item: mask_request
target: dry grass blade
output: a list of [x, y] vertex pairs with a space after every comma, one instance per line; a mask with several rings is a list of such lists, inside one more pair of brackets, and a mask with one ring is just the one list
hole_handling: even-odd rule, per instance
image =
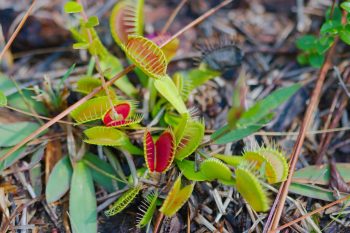
[[2, 58], [13, 42], [21, 29], [25, 23], [32, 11], [36, 2], [36, 0], [33, 0], [32, 4], [31, 5], [24, 16], [23, 17], [21, 21], [14, 32], [11, 36], [10, 38], [4, 47], [0, 54], [0, 63], [2, 59]]
[[313, 211], [298, 218], [292, 221], [277, 228], [272, 230], [271, 232], [276, 232], [284, 229], [307, 218], [313, 215], [331, 207], [335, 205], [343, 202], [350, 198], [350, 195], [348, 195], [340, 199], [328, 204]]
[[[30, 135], [24, 139], [5, 154], [0, 158], [0, 162], [5, 160], [7, 158], [13, 153], [28, 142], [33, 139], [42, 132], [66, 116], [72, 111], [85, 102], [91, 98], [104, 88], [102, 87], [96, 88], [90, 93], [75, 103], [59, 114], [51, 120], [39, 128]], [[221, 8], [230, 3], [233, 0], [226, 0], [214, 8], [213, 8], [205, 13], [176, 33], [160, 46], [161, 47], [165, 46], [165, 45], [185, 32], [192, 27], [193, 27], [201, 22], [205, 19], [213, 14]], [[107, 87], [114, 83], [114, 82], [128, 73], [134, 69], [136, 65], [131, 65], [126, 67], [123, 71], [119, 73], [106, 83]]]

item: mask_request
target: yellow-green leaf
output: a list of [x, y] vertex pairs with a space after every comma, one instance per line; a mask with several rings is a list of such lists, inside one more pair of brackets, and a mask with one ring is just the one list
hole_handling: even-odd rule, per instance
[[181, 176], [179, 176], [176, 180], [172, 188], [169, 192], [160, 210], [165, 216], [170, 217], [174, 215], [183, 205], [188, 200], [192, 193], [194, 187], [194, 183], [193, 183], [182, 188], [181, 187]]
[[114, 128], [100, 126], [96, 126], [88, 129], [84, 131], [85, 136], [88, 138], [83, 141], [90, 144], [106, 146], [120, 146], [124, 145], [126, 140], [128, 140], [126, 134], [121, 131]]
[[164, 76], [163, 78], [155, 80], [154, 84], [159, 93], [169, 102], [170, 102], [173, 107], [181, 114], [186, 114], [188, 113], [188, 109], [187, 109], [185, 104], [182, 99], [181, 95], [179, 94], [178, 90], [173, 82], [169, 76]]
[[141, 190], [141, 186], [137, 186], [135, 187], [130, 189], [126, 192], [120, 197], [118, 199], [112, 206], [109, 210], [105, 211], [105, 215], [108, 216], [112, 216], [117, 214], [127, 207], [135, 198], [140, 191]]
[[76, 2], [72, 1], [68, 1], [64, 6], [64, 11], [67, 13], [78, 13], [82, 11], [83, 9], [82, 5]]
[[258, 179], [252, 172], [247, 169], [243, 168], [237, 168], [235, 172], [236, 176], [236, 186], [238, 191], [254, 210], [260, 212], [264, 212], [268, 210], [269, 208], [269, 200], [266, 192], [263, 188]]
[[201, 142], [204, 136], [205, 127], [203, 122], [199, 121], [190, 120], [187, 124], [184, 131], [177, 148], [176, 151], [175, 158], [181, 160], [189, 156], [190, 155], [197, 149]]
[[[95, 98], [92, 99], [87, 101], [74, 110], [70, 114], [75, 121], [79, 124], [99, 119], [104, 115], [107, 110], [111, 108], [109, 101], [107, 96], [104, 96]], [[114, 103], [112, 104], [115, 104], [119, 101], [115, 99], [111, 101]]]
[[208, 158], [202, 162], [200, 168], [201, 172], [205, 175], [208, 180], [213, 180], [217, 179], [221, 180], [228, 181], [232, 180], [232, 173], [229, 167], [219, 160], [215, 158]]
[[7, 99], [5, 95], [1, 90], [0, 93], [0, 107], [6, 106], [7, 104]]
[[146, 38], [141, 36], [132, 35], [128, 37], [128, 41], [125, 50], [126, 54], [131, 61], [147, 75], [158, 80], [166, 75], [167, 67], [167, 61], [165, 56], [162, 50], [152, 41]]

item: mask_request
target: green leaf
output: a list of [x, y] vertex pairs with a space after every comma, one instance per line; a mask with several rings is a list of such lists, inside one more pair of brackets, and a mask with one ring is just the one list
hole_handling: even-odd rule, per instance
[[40, 196], [42, 192], [42, 185], [43, 187], [42, 180], [42, 166], [40, 163], [30, 169], [29, 172], [29, 176], [30, 182], [33, 188], [34, 192], [37, 195], [35, 196]]
[[347, 44], [350, 45], [350, 27], [348, 24], [345, 28], [340, 31], [339, 36], [342, 41]]
[[46, 116], [48, 115], [48, 110], [46, 106], [41, 102], [34, 99], [33, 99], [35, 96], [33, 92], [29, 90], [22, 90], [22, 94], [21, 94], [17, 92], [8, 96], [8, 105], [13, 107], [27, 112], [31, 112], [33, 108], [34, 110], [37, 114], [38, 114]]
[[[300, 169], [294, 172], [292, 180], [293, 182], [314, 184], [325, 185], [329, 184], [330, 178], [330, 169], [329, 165], [318, 166], [314, 165], [312, 166], [308, 166]], [[350, 182], [350, 172], [349, 174], [350, 167], [350, 163], [336, 163], [336, 167], [340, 175], [344, 180], [347, 184], [348, 183]]]
[[331, 47], [334, 42], [334, 37], [330, 36], [326, 36], [326, 37], [319, 38], [321, 39], [318, 41], [316, 49], [319, 54], [323, 54], [324, 53]]
[[[25, 156], [24, 152], [25, 152], [26, 147], [21, 147], [21, 148], [14, 152], [8, 157], [4, 160], [5, 161], [0, 162], [0, 172], [7, 168], [16, 162], [24, 156]], [[0, 152], [0, 158], [10, 150], [12, 148], [5, 148], [7, 149], [2, 149]]]
[[160, 210], [165, 216], [170, 217], [174, 215], [186, 202], [190, 197], [192, 193], [194, 187], [194, 183], [185, 186], [185, 187], [181, 188], [181, 176], [178, 176], [178, 177], [174, 183], [173, 187], [172, 187], [163, 203], [162, 208], [161, 206]]
[[331, 20], [332, 20], [338, 23], [341, 23], [342, 19], [342, 13], [341, 9], [337, 6], [335, 6], [333, 10], [332, 18], [331, 16], [332, 8], [330, 7], [327, 9], [325, 17], [326, 19], [326, 21]]
[[64, 11], [67, 13], [78, 13], [82, 11], [83, 9], [82, 5], [78, 3], [73, 1], [71, 1], [67, 2], [64, 6]]
[[337, 34], [338, 32], [340, 28], [341, 30], [341, 22], [338, 22], [331, 20], [327, 21], [326, 21], [322, 26], [320, 30], [320, 33], [323, 34], [329, 33], [332, 34]]
[[1, 90], [0, 93], [0, 107], [6, 106], [7, 104], [7, 99], [5, 95]]
[[320, 68], [323, 64], [325, 59], [324, 55], [314, 54], [310, 54], [309, 59], [311, 67], [312, 66], [316, 68]]
[[347, 12], [350, 13], [350, 2], [345, 2], [341, 3], [340, 7]]
[[[77, 84], [75, 91], [85, 94], [89, 94], [91, 92], [96, 88], [102, 86], [102, 83], [100, 79], [89, 76], [86, 76], [79, 79], [76, 84]], [[108, 89], [109, 93], [112, 98], [115, 98], [116, 96], [112, 88], [110, 87], [108, 87]], [[94, 96], [98, 96], [98, 97], [102, 96], [106, 96], [106, 93], [104, 89], [100, 91]]]
[[198, 147], [202, 141], [205, 131], [205, 127], [203, 122], [190, 120], [187, 124], [182, 136], [178, 144], [175, 155], [175, 158], [181, 160], [187, 157], [193, 153]]
[[220, 74], [219, 72], [208, 69], [193, 69], [189, 71], [188, 75], [188, 79], [190, 79], [194, 88], [196, 88], [202, 85], [209, 80], [219, 76]]
[[142, 187], [141, 186], [137, 186], [132, 188], [131, 188], [121, 196], [118, 199], [112, 206], [109, 210], [105, 211], [105, 215], [108, 216], [112, 216], [117, 214], [123, 210], [135, 199], [137, 195], [140, 191]]
[[128, 140], [126, 134], [119, 130], [112, 128], [100, 126], [96, 126], [88, 129], [84, 131], [85, 136], [88, 138], [83, 141], [90, 144], [98, 145], [107, 146], [120, 146], [124, 145], [126, 140]]
[[292, 193], [297, 194], [315, 199], [327, 201], [334, 201], [335, 199], [333, 193], [334, 195], [334, 191], [327, 189], [322, 188], [315, 185], [302, 184], [298, 183], [291, 183], [291, 184], [289, 187], [289, 191]]
[[97, 211], [96, 196], [94, 188], [92, 176], [89, 168], [85, 165], [83, 161], [78, 161], [75, 165], [73, 170], [73, 174], [71, 184], [70, 196], [69, 201], [69, 214], [73, 233], [97, 233]]
[[190, 117], [189, 114], [183, 114], [179, 117], [181, 118], [177, 118], [178, 120], [174, 126], [174, 135], [176, 139], [176, 145], [178, 145], [180, 141], [184, 134], [185, 129]]
[[243, 168], [237, 168], [235, 172], [236, 174], [236, 184], [237, 190], [244, 198], [255, 211], [262, 212], [266, 212], [269, 208], [269, 201], [268, 196], [266, 192], [260, 183], [258, 179], [250, 170]]
[[311, 35], [304, 35], [304, 36], [297, 38], [296, 43], [297, 48], [301, 50], [307, 51], [315, 48], [315, 46], [317, 39], [315, 36]]
[[269, 95], [263, 99], [257, 102], [245, 112], [243, 113], [241, 118], [238, 120], [237, 125], [244, 126], [246, 126], [254, 124], [260, 121], [261, 120], [273, 110], [278, 107], [286, 101], [299, 90], [301, 86], [299, 84], [295, 84], [288, 87], [281, 88], [276, 90]]
[[146, 226], [151, 220], [155, 211], [157, 206], [158, 194], [159, 193], [155, 192], [156, 193], [150, 194], [146, 197], [145, 204], [140, 207], [143, 207], [139, 209], [143, 212], [140, 214], [140, 218], [137, 224], [138, 229], [139, 228], [142, 228]]
[[201, 163], [200, 168], [201, 171], [206, 177], [209, 181], [217, 179], [221, 180], [228, 181], [232, 180], [232, 173], [229, 167], [222, 162], [218, 159], [214, 158], [208, 158]]
[[[92, 176], [95, 181], [109, 192], [112, 192], [118, 189], [118, 182], [115, 180], [91, 168], [91, 172]], [[115, 177], [115, 173], [113, 167], [106, 162], [100, 159], [95, 155], [90, 153], [88, 153], [84, 155], [83, 160], [89, 162], [98, 168], [107, 173], [111, 174]]]
[[305, 54], [300, 54], [297, 56], [297, 60], [299, 64], [304, 65], [308, 64], [309, 63], [309, 59], [307, 55]]
[[72, 174], [73, 172], [70, 160], [68, 156], [64, 156], [61, 160], [57, 162], [52, 171], [49, 177], [46, 187], [45, 193], [47, 202], [49, 203], [57, 201], [68, 191], [70, 186]]
[[223, 161], [227, 164], [233, 166], [233, 167], [237, 167], [240, 163], [242, 163], [243, 160], [244, 162], [244, 158], [243, 156], [233, 155], [216, 154], [212, 157], [214, 157]]
[[38, 124], [31, 122], [20, 122], [16, 123], [0, 123], [0, 147], [6, 147], [13, 146], [20, 142], [25, 138], [31, 134], [33, 132], [40, 127]]
[[99, 20], [97, 16], [92, 16], [88, 18], [88, 20], [85, 24], [85, 25], [87, 28], [91, 28], [96, 26], [99, 25]]
[[[100, 65], [102, 70], [104, 74], [107, 79], [111, 79], [118, 74], [123, 70], [123, 66], [119, 59], [111, 54], [107, 54], [107, 55], [100, 58]], [[123, 76], [113, 83], [116, 87], [117, 87], [128, 96], [135, 96], [138, 92], [138, 91], [128, 79], [126, 76]]]
[[173, 82], [169, 76], [164, 76], [163, 78], [155, 80], [154, 84], [159, 93], [172, 104], [172, 105], [180, 114], [184, 114], [188, 113], [186, 106], [183, 101], [181, 96], [178, 91], [178, 90]]
[[90, 45], [89, 43], [85, 42], [77, 42], [79, 43], [74, 43], [73, 45], [73, 49], [88, 49]]
[[[79, 124], [85, 123], [91, 121], [97, 120], [102, 118], [102, 117], [111, 107], [107, 96], [101, 96], [103, 97], [99, 97], [91, 99], [82, 104], [77, 108], [70, 113], [72, 114], [70, 114], [75, 121]], [[117, 104], [118, 100], [114, 99], [112, 101], [113, 105]]]
[[242, 139], [254, 133], [263, 127], [263, 125], [253, 125], [245, 127], [239, 128], [229, 131], [225, 134], [216, 139], [215, 138], [222, 132], [229, 129], [228, 125], [226, 125], [213, 133], [211, 136], [212, 139], [215, 139], [214, 143], [219, 144], [225, 144], [231, 142], [237, 141]]
[[195, 171], [195, 162], [189, 160], [185, 160], [185, 159], [181, 161], [176, 161], [178, 167], [184, 176], [188, 179], [194, 181], [203, 181], [207, 180], [207, 177], [200, 171]]

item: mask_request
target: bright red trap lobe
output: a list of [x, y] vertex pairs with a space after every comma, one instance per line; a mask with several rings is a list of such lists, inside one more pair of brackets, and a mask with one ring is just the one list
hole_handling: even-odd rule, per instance
[[147, 132], [145, 136], [145, 144], [144, 149], [146, 157], [147, 158], [145, 158], [148, 165], [149, 170], [152, 172], [154, 172], [155, 168], [156, 158], [156, 152], [154, 143], [151, 135], [150, 132]]
[[115, 105], [114, 108], [118, 115], [122, 116], [121, 117], [120, 119], [116, 119], [116, 120], [112, 118], [113, 113], [111, 108], [105, 115], [103, 119], [103, 123], [108, 126], [115, 126], [124, 124], [126, 122], [125, 119], [129, 116], [131, 109], [131, 108], [130, 104], [126, 103]]
[[155, 144], [156, 152], [156, 166], [155, 170], [158, 172], [162, 172], [166, 170], [170, 165], [174, 157], [174, 141], [172, 134], [169, 132], [164, 132], [159, 138]]

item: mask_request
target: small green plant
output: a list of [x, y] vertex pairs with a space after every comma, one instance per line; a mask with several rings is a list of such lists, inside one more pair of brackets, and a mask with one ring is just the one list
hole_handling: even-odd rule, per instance
[[318, 36], [312, 35], [305, 35], [297, 39], [296, 44], [297, 48], [302, 51], [297, 58], [299, 63], [303, 65], [309, 64], [314, 67], [318, 68], [321, 67], [325, 59], [325, 55], [328, 50], [333, 44], [337, 35], [346, 44], [350, 45], [350, 19], [348, 14], [346, 22], [342, 22], [342, 14], [341, 7], [345, 12], [350, 12], [350, 1], [346, 1], [340, 4], [340, 8], [335, 6], [333, 10], [329, 8], [326, 13], [325, 20], [320, 29], [320, 32]]

